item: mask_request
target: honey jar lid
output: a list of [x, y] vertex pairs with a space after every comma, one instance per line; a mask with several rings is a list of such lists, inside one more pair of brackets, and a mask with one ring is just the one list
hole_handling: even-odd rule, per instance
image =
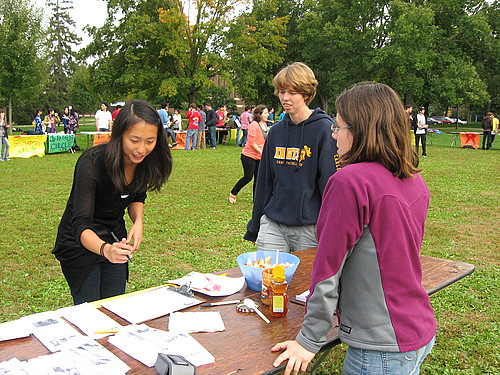
[[276, 265], [273, 269], [273, 277], [275, 282], [283, 282], [286, 280], [285, 273], [285, 268], [281, 265]]

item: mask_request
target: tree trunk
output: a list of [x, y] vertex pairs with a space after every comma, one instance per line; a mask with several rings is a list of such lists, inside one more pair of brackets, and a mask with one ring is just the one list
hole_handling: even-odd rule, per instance
[[12, 99], [13, 98], [9, 97], [8, 102], [8, 116], [9, 134], [12, 134]]

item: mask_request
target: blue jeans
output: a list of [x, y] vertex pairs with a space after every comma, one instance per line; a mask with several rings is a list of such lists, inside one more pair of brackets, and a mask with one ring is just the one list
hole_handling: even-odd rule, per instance
[[241, 128], [237, 128], [236, 141], [236, 145], [239, 146], [240, 146], [240, 137], [242, 133], [242, 129]]
[[194, 149], [196, 148], [196, 144], [197, 138], [198, 129], [187, 129], [186, 142], [185, 150], [189, 150]]
[[9, 154], [9, 150], [10, 146], [9, 143], [8, 138], [3, 136], [1, 142], [3, 144], [0, 144], [0, 149], [2, 149], [2, 145], [3, 145], [3, 149], [0, 155], [0, 159], [5, 160], [7, 160]]
[[167, 140], [168, 142], [168, 137], [170, 137], [172, 141], [171, 143], [175, 143], [176, 141], [176, 135], [174, 131], [172, 129], [168, 128], [164, 128], [166, 134]]
[[216, 146], [216, 127], [214, 126], [208, 126], [209, 140], [210, 146], [211, 148], [215, 148]]
[[342, 369], [342, 375], [416, 375], [420, 374], [420, 367], [422, 363], [431, 350], [435, 342], [435, 335], [430, 342], [425, 346], [417, 350], [408, 352], [389, 352], [360, 349], [354, 348], [349, 345]]
[[240, 141], [240, 145], [243, 147], [244, 147], [247, 141], [248, 129], [242, 129], [243, 133], [243, 136]]
[[118, 295], [124, 294], [128, 275], [128, 263], [118, 264], [111, 263], [103, 258], [93, 267], [85, 280], [79, 290], [72, 289], [71, 292], [75, 305], [85, 302], [89, 302]]

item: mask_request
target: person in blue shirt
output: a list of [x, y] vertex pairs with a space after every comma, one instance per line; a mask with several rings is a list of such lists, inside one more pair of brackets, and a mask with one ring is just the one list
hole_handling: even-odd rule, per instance
[[34, 133], [37, 135], [42, 135], [44, 134], [43, 123], [41, 117], [42, 111], [41, 109], [37, 109], [35, 113], [34, 124], [35, 130], [34, 128]]
[[167, 140], [169, 136], [173, 142], [169, 143], [169, 147], [174, 147], [177, 145], [175, 132], [170, 128], [170, 126], [171, 120], [167, 111], [167, 103], [163, 102], [161, 104], [161, 109], [157, 111], [161, 119], [167, 138]]

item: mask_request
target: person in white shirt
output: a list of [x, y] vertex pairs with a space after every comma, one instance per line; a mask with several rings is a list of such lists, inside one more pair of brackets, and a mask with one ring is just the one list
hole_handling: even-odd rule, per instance
[[421, 141], [422, 147], [422, 157], [426, 157], [426, 135], [428, 126], [426, 122], [425, 111], [425, 107], [419, 107], [419, 111], [417, 115], [417, 127], [415, 130], [415, 141], [416, 151], [418, 155], [419, 149], [419, 144]]
[[95, 115], [96, 127], [96, 131], [106, 132], [111, 131], [112, 125], [112, 117], [111, 113], [107, 110], [108, 106], [107, 103], [103, 102], [102, 104], [101, 102], [101, 109], [96, 112]]

